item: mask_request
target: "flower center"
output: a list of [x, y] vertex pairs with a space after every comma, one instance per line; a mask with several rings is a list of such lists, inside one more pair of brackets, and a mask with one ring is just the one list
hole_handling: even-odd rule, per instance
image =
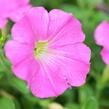
[[48, 43], [47, 41], [39, 41], [38, 43], [37, 41], [36, 47], [35, 45], [34, 52], [35, 58], [39, 58], [40, 56], [45, 55], [43, 54], [47, 52], [46, 51]]

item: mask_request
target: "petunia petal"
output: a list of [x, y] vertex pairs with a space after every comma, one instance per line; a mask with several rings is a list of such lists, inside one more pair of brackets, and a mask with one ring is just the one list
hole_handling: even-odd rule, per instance
[[66, 79], [62, 73], [61, 73], [58, 63], [57, 63], [51, 59], [50, 61], [52, 62], [49, 64], [46, 62], [41, 63], [41, 67], [39, 71], [34, 73], [36, 74], [30, 79], [28, 83], [30, 88], [31, 88], [32, 93], [36, 96], [41, 98], [45, 98], [50, 97], [57, 96], [61, 94], [68, 88], [69, 88], [69, 86], [66, 81]]
[[68, 83], [72, 86], [80, 86], [84, 84], [86, 80], [86, 78], [90, 68], [90, 64], [88, 64], [78, 60], [74, 60], [70, 59], [71, 60], [67, 59], [65, 59], [62, 61], [64, 64], [63, 66], [64, 70], [63, 68], [62, 73], [66, 74], [66, 79], [67, 77]]
[[40, 40], [45, 40], [47, 36], [48, 26], [49, 22], [49, 18], [48, 13], [43, 7], [36, 7], [38, 8], [33, 8], [28, 12], [27, 16], [24, 17], [27, 19], [28, 19], [28, 21], [31, 25], [32, 29], [34, 33], [34, 37], [38, 38]]
[[5, 27], [7, 23], [7, 19], [3, 18], [0, 18], [0, 29], [4, 28]]
[[[29, 9], [30, 5], [29, 7], [29, 1], [31, 0], [18, 0], [20, 1], [14, 0], [0, 0], [0, 19], [1, 19], [2, 18], [7, 19], [11, 17], [13, 21], [17, 21], [24, 16], [25, 12], [29, 11], [26, 9]], [[1, 25], [1, 21], [3, 25], [4, 23], [3, 21], [0, 20], [0, 25]], [[2, 27], [0, 26], [0, 28], [4, 28], [3, 27], [4, 25]], [[6, 24], [6, 21], [5, 23]]]
[[103, 59], [106, 64], [109, 64], [109, 49], [103, 48], [101, 52], [101, 55]]
[[29, 3], [31, 1], [29, 0], [19, 0], [19, 3], [23, 5], [25, 5]]
[[33, 57], [29, 57], [19, 63], [15, 65], [12, 66], [13, 73], [18, 77], [21, 79], [26, 80], [28, 80], [28, 74], [30, 76], [31, 75], [32, 77], [32, 71], [33, 73], [35, 69], [36, 73], [39, 68], [39, 65], [37, 61], [35, 61]]
[[51, 65], [51, 60], [55, 59], [54, 63], [57, 63], [58, 65], [57, 67], [61, 69], [60, 71], [61, 75], [62, 76], [66, 77], [67, 82], [66, 80], [66, 82], [72, 86], [79, 86], [84, 84], [86, 80], [86, 77], [89, 71], [90, 67], [90, 63], [87, 62], [87, 63], [83, 61], [79, 60], [73, 59], [73, 57], [69, 56], [71, 57], [67, 57], [60, 54], [61, 55], [52, 53], [48, 55], [47, 54], [45, 59], [43, 59], [44, 61], [50, 65]]
[[[19, 2], [16, 0], [0, 0], [0, 17], [1, 15], [6, 17], [11, 14], [11, 12], [15, 11], [19, 9], [28, 5], [30, 0], [19, 0]], [[10, 4], [9, 5], [9, 3], [10, 3]]]
[[71, 14], [69, 14], [61, 10], [57, 9], [54, 9], [50, 11], [49, 14], [49, 24], [48, 33], [48, 37], [52, 37], [51, 38], [55, 36], [59, 31], [62, 27], [63, 28], [64, 25], [67, 24], [67, 23], [71, 18], [72, 17]]
[[73, 44], [61, 46], [54, 46], [56, 45], [52, 46], [49, 46], [49, 50], [50, 49], [52, 53], [65, 56], [65, 57], [72, 58], [73, 59], [82, 61], [86, 63], [89, 63], [91, 54], [91, 52], [89, 48], [89, 46], [88, 48], [85, 44], [81, 43], [75, 43], [77, 44]]
[[41, 66], [42, 66], [39, 72], [37, 72], [33, 78], [29, 80], [29, 85], [34, 95], [39, 97], [41, 98], [45, 98], [55, 96], [57, 96], [61, 94], [68, 88], [72, 86], [79, 86], [84, 84], [86, 80], [86, 77], [89, 71], [90, 64], [88, 62], [86, 63], [82, 61], [76, 60], [76, 59], [74, 60], [68, 57], [66, 57], [60, 54], [60, 55], [56, 53], [50, 52], [49, 52], [44, 56], [42, 56], [40, 62], [41, 60]]
[[[84, 84], [86, 80], [86, 77], [89, 71], [90, 65], [90, 51], [88, 47], [81, 43], [84, 41], [85, 36], [83, 32], [82, 33], [82, 28], [80, 22], [72, 16], [71, 15], [60, 10], [56, 9], [52, 10], [49, 14], [45, 9], [41, 7], [36, 7], [38, 8], [31, 8], [25, 16], [15, 24], [12, 30], [12, 36], [13, 40], [7, 42], [5, 48], [6, 56], [9, 58], [13, 65], [12, 69], [16, 76], [17, 76], [22, 79], [27, 81], [28, 86], [31, 90], [34, 95], [38, 97], [43, 98], [51, 97], [60, 95], [67, 89], [73, 86], [79, 86]], [[46, 43], [39, 43], [38, 49], [35, 44], [39, 41], [43, 41], [47, 41], [47, 45], [44, 44]], [[35, 50], [41, 54], [42, 55], [38, 55], [34, 56], [34, 51], [34, 47], [36, 47]]]
[[[18, 4], [20, 3], [18, 3], [14, 0], [0, 0], [0, 16], [8, 17], [7, 16], [11, 13], [8, 13], [14, 10], [12, 9], [17, 9], [18, 8]], [[10, 6], [9, 4], [10, 2]]]
[[33, 49], [31, 48], [32, 47], [25, 44], [21, 44], [16, 41], [12, 40], [10, 41], [8, 41], [5, 46], [5, 51], [6, 55], [10, 61], [11, 61], [13, 65], [15, 65], [20, 62], [27, 58], [28, 58], [28, 57], [33, 55]]
[[83, 32], [82, 33], [82, 28], [80, 23], [75, 17], [70, 14], [64, 12], [57, 9], [52, 10], [49, 14], [50, 18], [49, 30], [48, 34], [49, 32], [49, 36], [51, 36], [51, 39], [49, 39], [52, 44], [55, 44], [53, 43], [60, 45], [72, 43], [83, 42], [85, 38], [85, 36]]
[[109, 23], [106, 21], [102, 21], [104, 22], [100, 23], [100, 26], [99, 24], [95, 31], [95, 37], [96, 43], [105, 47], [109, 49]]
[[14, 11], [8, 16], [12, 21], [17, 22], [24, 17], [31, 8], [31, 5], [27, 5], [25, 6], [24, 6], [20, 8], [19, 8]]
[[35, 43], [35, 37], [33, 31], [31, 27], [31, 25], [26, 18], [22, 18], [19, 22], [15, 23], [12, 29], [12, 36], [13, 40], [15, 40], [21, 43], [24, 43], [31, 44], [33, 47]]

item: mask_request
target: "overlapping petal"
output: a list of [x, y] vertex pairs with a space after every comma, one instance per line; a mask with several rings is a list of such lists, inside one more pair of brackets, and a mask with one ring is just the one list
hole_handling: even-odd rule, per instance
[[22, 44], [16, 41], [12, 40], [10, 41], [8, 41], [5, 46], [5, 51], [6, 55], [12, 63], [12, 64], [17, 65], [15, 64], [19, 63], [30, 56], [33, 56], [33, 48], [31, 46], [24, 44]]
[[95, 31], [95, 39], [97, 44], [104, 46], [107, 48], [109, 48], [109, 23], [106, 21], [104, 21], [100, 23], [97, 27]]
[[14, 10], [13, 12], [9, 14], [9, 17], [12, 21], [17, 22], [18, 21], [25, 16], [27, 12], [31, 9], [31, 5], [28, 5], [24, 6], [19, 9]]
[[42, 7], [35, 7], [37, 8], [32, 8], [25, 17], [24, 19], [28, 19], [28, 22], [32, 25], [30, 25], [33, 31], [34, 35], [35, 38], [36, 36], [36, 39], [41, 40], [47, 40], [47, 37], [46, 39], [47, 35], [49, 22], [49, 18], [47, 10], [46, 10]]
[[27, 18], [24, 18], [19, 21], [21, 22], [18, 22], [15, 24], [14, 25], [11, 32], [12, 33], [12, 37], [14, 41], [15, 40], [19, 42], [20, 43], [30, 44], [30, 45], [34, 46], [36, 39], [35, 40], [35, 35], [32, 28], [30, 23], [29, 22]]
[[103, 48], [101, 52], [101, 55], [103, 59], [106, 64], [109, 64], [109, 49]]
[[14, 0], [0, 0], [0, 27], [1, 28], [5, 27], [3, 26], [5, 25], [1, 25], [1, 24], [6, 24], [6, 22], [4, 23], [3, 20], [4, 19], [8, 19], [9, 18], [13, 20], [13, 21], [17, 21], [21, 19], [25, 14], [28, 10], [28, 8], [29, 10], [31, 6], [29, 5], [29, 1], [31, 0], [18, 0], [20, 1]]
[[95, 31], [95, 40], [97, 44], [102, 46], [103, 48], [101, 52], [101, 57], [102, 55], [103, 61], [107, 64], [109, 64], [109, 23], [106, 21], [104, 21], [100, 23], [97, 27]]

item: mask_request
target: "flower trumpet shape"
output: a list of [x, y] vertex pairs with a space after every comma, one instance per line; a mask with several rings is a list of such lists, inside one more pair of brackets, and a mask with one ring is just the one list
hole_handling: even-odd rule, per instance
[[28, 11], [31, 6], [29, 4], [29, 0], [0, 0], [0, 28], [2, 28], [6, 25], [7, 21], [8, 17], [9, 18], [16, 22], [17, 21], [22, 18], [27, 11]]
[[100, 23], [97, 27], [95, 31], [95, 39], [97, 44], [102, 46], [103, 48], [101, 52], [101, 54], [103, 61], [107, 64], [109, 64], [109, 22], [105, 21], [104, 21]]
[[82, 33], [82, 28], [80, 23], [75, 17], [70, 14], [65, 12], [58, 9], [54, 9], [49, 12], [49, 13], [42, 7], [36, 7], [38, 8], [33, 8], [18, 22], [13, 26], [12, 33], [12, 40], [8, 41], [5, 46], [5, 51], [6, 55], [12, 63], [12, 68], [15, 75], [20, 78], [27, 81], [27, 83], [33, 94], [38, 97], [43, 98], [57, 96], [63, 93], [64, 91], [72, 86], [80, 86], [84, 84], [90, 67], [90, 50], [83, 42], [85, 38], [85, 36], [83, 32]]

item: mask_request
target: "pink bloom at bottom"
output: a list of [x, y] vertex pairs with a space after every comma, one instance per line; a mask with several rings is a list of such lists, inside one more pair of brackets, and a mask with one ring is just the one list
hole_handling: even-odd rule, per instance
[[7, 22], [8, 17], [9, 18], [15, 22], [22, 18], [25, 14], [30, 8], [32, 6], [29, 5], [29, 1], [31, 0], [0, 0], [0, 28], [4, 28]]
[[80, 86], [84, 84], [90, 67], [90, 49], [82, 42], [85, 40], [85, 36], [83, 32], [82, 33], [82, 28], [80, 23], [75, 17], [70, 14], [65, 12], [58, 9], [54, 9], [49, 12], [49, 13], [42, 7], [38, 7], [36, 8], [32, 8], [27, 14], [27, 15], [14, 25], [12, 31], [12, 40], [8, 41], [5, 46], [5, 51], [6, 55], [12, 63], [12, 68], [15, 75], [20, 78], [27, 81], [27, 83], [29, 87], [34, 95], [41, 98], [45, 98], [55, 96], [57, 96], [63, 93], [64, 91], [72, 86]]
[[107, 64], [109, 64], [109, 22], [105, 21], [104, 21], [102, 22], [98, 25], [98, 26], [95, 31], [95, 39], [97, 44], [102, 46], [103, 48], [101, 52], [101, 54], [103, 61]]

